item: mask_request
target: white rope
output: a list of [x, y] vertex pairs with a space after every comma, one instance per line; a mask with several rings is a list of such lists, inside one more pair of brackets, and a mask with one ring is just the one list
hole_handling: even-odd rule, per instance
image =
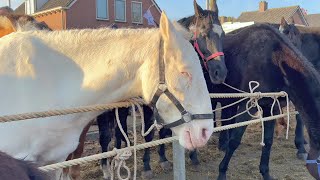
[[[280, 114], [282, 114], [280, 103], [278, 99], [278, 97], [286, 97], [287, 104], [287, 108], [288, 110], [289, 103], [288, 94], [285, 92], [273, 93], [269, 93], [253, 92], [260, 86], [259, 82], [255, 81], [250, 81], [249, 84], [249, 88], [250, 92], [249, 93], [245, 91], [239, 89], [225, 83], [222, 83], [226, 86], [230, 88], [239, 92], [241, 93], [233, 93], [229, 95], [223, 94], [210, 94], [210, 97], [217, 98], [234, 98], [245, 97], [235, 102], [217, 109], [213, 110], [213, 112], [227, 108], [237, 104], [245, 100], [249, 99], [246, 104], [246, 108], [247, 109], [242, 112], [238, 113], [233, 116], [226, 119], [216, 120], [222, 122], [231, 120], [246, 113], [247, 113], [253, 118], [257, 118], [262, 119], [263, 117], [263, 111], [261, 107], [257, 101], [263, 97], [268, 97], [273, 98], [273, 103], [271, 107], [271, 116], [273, 116], [273, 112], [275, 103], [278, 103], [278, 106]], [[264, 134], [265, 130], [264, 127], [264, 123], [265, 122], [261, 121], [262, 130], [261, 139], [261, 143], [259, 143], [263, 146], [265, 145], [264, 140]], [[290, 117], [288, 113], [287, 118], [287, 127], [286, 138], [288, 139]], [[251, 114], [250, 111], [253, 108], [257, 108], [257, 113], [258, 115]]]
[[[126, 162], [131, 156], [132, 154], [131, 149], [129, 149], [125, 151], [120, 151], [115, 148], [114, 151], [118, 153], [117, 154], [113, 159], [111, 163], [111, 180], [115, 179], [114, 178], [114, 170], [116, 167], [117, 176], [119, 180], [129, 180], [131, 176], [130, 168], [127, 167]], [[128, 148], [129, 146], [130, 148], [130, 141], [127, 135], [124, 131], [122, 125], [120, 121], [118, 108], [116, 108], [115, 113], [116, 117], [116, 121], [122, 135], [125, 139]], [[122, 178], [121, 173], [120, 175], [121, 168], [124, 168], [127, 172], [127, 176], [126, 178]], [[135, 122], [135, 114], [133, 114], [133, 118]], [[133, 105], [131, 104], [131, 106], [135, 106]], [[135, 158], [134, 162], [136, 160]], [[135, 126], [135, 123], [134, 124]], [[135, 180], [135, 177], [134, 178]]]
[[[107, 152], [93, 155], [71, 160], [58, 163], [45, 166], [38, 168], [41, 170], [46, 172], [64, 168], [72, 166], [77, 165], [85, 164], [90, 162], [95, 161], [106, 158], [109, 158], [115, 156], [121, 152], [126, 152], [130, 149], [131, 151], [134, 148], [138, 151], [143, 149], [148, 148], [155, 146], [157, 146], [161, 144], [170, 143], [178, 140], [178, 136], [173, 136], [175, 137], [164, 138], [166, 139], [157, 140], [141, 144], [136, 145], [135, 147], [132, 146], [121, 149], [109, 151]], [[256, 119], [239, 123], [232, 124], [214, 128], [213, 132], [217, 132], [249, 125], [259, 123], [262, 121], [268, 121], [287, 116], [287, 114], [291, 114], [294, 115], [298, 113], [296, 112], [292, 112], [288, 113], [288, 111], [286, 114], [278, 115], [276, 115], [272, 117], [268, 117], [260, 119]]]
[[[121, 152], [119, 150], [115, 149], [113, 150], [118, 153], [117, 154], [112, 161], [111, 166], [111, 180], [115, 179], [114, 178], [114, 169], [117, 168], [117, 176], [119, 180], [129, 180], [131, 176], [131, 174], [130, 169], [126, 166], [126, 162], [125, 161], [129, 159], [131, 157], [132, 153], [131, 149]], [[152, 131], [154, 127], [158, 127], [157, 126], [156, 122], [149, 128], [147, 132], [144, 133], [145, 127], [144, 116], [143, 109], [139, 103], [134, 103], [136, 102], [132, 101], [131, 108], [132, 108], [133, 124], [133, 132], [134, 144], [133, 148], [134, 158], [134, 174], [133, 179], [135, 180], [137, 175], [137, 161], [136, 146], [137, 142], [136, 119], [136, 112], [135, 110], [137, 106], [139, 112], [141, 116], [141, 124], [142, 130], [141, 132], [142, 136], [146, 136]], [[129, 148], [131, 147], [130, 142], [128, 136], [124, 131], [124, 130], [120, 121], [118, 108], [116, 108], [116, 120], [119, 128], [122, 134], [126, 141], [128, 149]], [[123, 179], [120, 173], [121, 168], [124, 168], [127, 172], [127, 177]]]

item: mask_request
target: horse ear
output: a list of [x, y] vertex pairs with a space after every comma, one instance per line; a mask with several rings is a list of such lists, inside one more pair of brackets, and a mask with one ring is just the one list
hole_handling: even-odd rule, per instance
[[204, 10], [197, 4], [196, 0], [194, 0], [194, 4], [195, 16], [198, 17], [203, 16], [204, 12], [203, 13]]
[[216, 12], [218, 15], [218, 9], [216, 0], [209, 1], [213, 4], [210, 5], [211, 9], [212, 7], [211, 11]]
[[288, 24], [284, 17], [282, 17], [280, 26], [285, 27], [288, 25]]
[[163, 10], [160, 18], [160, 30], [162, 37], [165, 41], [167, 41], [172, 37], [172, 33], [174, 30], [172, 23], [170, 22], [165, 12]]

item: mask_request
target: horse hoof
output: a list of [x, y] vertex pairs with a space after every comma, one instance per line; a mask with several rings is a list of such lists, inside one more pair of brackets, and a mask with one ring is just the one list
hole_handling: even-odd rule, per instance
[[218, 177], [217, 180], [227, 180], [226, 173], [222, 173], [220, 172]]
[[152, 170], [147, 170], [149, 171], [143, 171], [142, 174], [142, 178], [145, 179], [152, 179], [154, 176]]
[[170, 171], [174, 168], [173, 167], [172, 163], [168, 161], [165, 161], [160, 163], [161, 168], [165, 171]]
[[308, 154], [306, 153], [298, 153], [296, 154], [298, 159], [301, 160], [305, 161], [307, 158]]

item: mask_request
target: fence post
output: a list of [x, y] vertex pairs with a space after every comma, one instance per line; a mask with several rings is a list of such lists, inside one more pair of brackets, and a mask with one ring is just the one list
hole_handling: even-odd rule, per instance
[[174, 176], [174, 180], [184, 180], [186, 179], [185, 162], [185, 148], [180, 145], [179, 142], [180, 141], [174, 141], [173, 144], [173, 160]]

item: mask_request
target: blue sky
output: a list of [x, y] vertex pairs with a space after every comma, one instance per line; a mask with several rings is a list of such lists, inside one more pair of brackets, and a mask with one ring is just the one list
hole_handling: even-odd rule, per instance
[[[220, 15], [238, 17], [242, 11], [253, 11], [258, 9], [258, 5], [261, 0], [217, 0], [219, 9], [220, 11]], [[165, 10], [168, 15], [172, 19], [179, 19], [186, 16], [194, 14], [193, 5], [193, 0], [155, 0], [163, 10]], [[320, 0], [268, 0], [269, 8], [283, 7], [288, 6], [299, 5], [303, 8], [307, 10], [309, 14], [320, 13]], [[12, 7], [15, 8], [24, 1], [22, 0], [11, 0]], [[206, 0], [196, 0], [202, 7], [205, 7]], [[0, 6], [4, 6], [7, 5], [8, 0], [0, 0]]]

